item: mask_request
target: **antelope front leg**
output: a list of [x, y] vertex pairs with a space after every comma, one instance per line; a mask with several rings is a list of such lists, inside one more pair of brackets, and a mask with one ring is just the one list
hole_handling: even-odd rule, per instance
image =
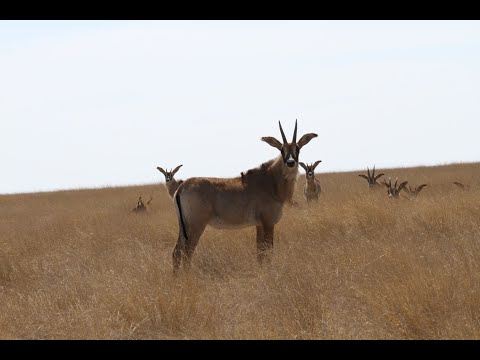
[[267, 225], [257, 226], [257, 259], [261, 266], [265, 260], [269, 262], [271, 261], [271, 252], [273, 248], [273, 226]]
[[266, 251], [265, 242], [265, 234], [264, 230], [263, 225], [259, 225], [256, 227], [257, 231], [256, 237], [257, 251], [257, 259], [260, 265], [261, 265], [265, 256], [265, 249]]

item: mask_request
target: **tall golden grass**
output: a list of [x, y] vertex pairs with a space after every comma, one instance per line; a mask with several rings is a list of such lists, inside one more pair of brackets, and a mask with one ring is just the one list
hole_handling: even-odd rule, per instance
[[[357, 176], [358, 172], [316, 174], [323, 188], [319, 203], [308, 207], [302, 195], [304, 178], [300, 176], [295, 196], [299, 207], [285, 207], [283, 217], [275, 229], [273, 262], [262, 269], [256, 262], [255, 229], [219, 230], [207, 228], [198, 245], [190, 272], [182, 271], [178, 277], [173, 277], [171, 255], [177, 238], [178, 226], [172, 202], [163, 185], [140, 186], [0, 196], [0, 338], [5, 339], [480, 339], [480, 164], [458, 164], [446, 166], [393, 169], [384, 170], [388, 177], [406, 179], [413, 185], [428, 183], [416, 200], [388, 199], [385, 188], [370, 191], [365, 180]], [[140, 195], [146, 198], [155, 197], [145, 215], [130, 212]], [[453, 180], [471, 185], [470, 191], [462, 191], [453, 184]]]

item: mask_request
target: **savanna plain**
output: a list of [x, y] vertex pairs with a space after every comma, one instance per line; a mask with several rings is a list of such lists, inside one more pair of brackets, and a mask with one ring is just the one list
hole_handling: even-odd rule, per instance
[[[0, 195], [0, 339], [480, 339], [480, 163], [377, 170], [413, 185], [428, 184], [415, 199], [409, 199], [403, 191], [400, 199], [390, 199], [384, 186], [370, 191], [365, 180], [356, 175], [365, 171], [315, 174], [322, 187], [319, 203], [307, 204], [303, 196], [304, 175], [299, 177], [295, 194], [296, 206], [285, 206], [282, 218], [275, 228], [273, 258], [270, 264], [260, 267], [256, 258], [255, 228], [228, 230], [206, 229], [197, 247], [190, 271], [173, 276], [171, 255], [177, 239], [178, 225], [173, 204], [163, 184], [9, 195]], [[139, 196], [153, 199], [145, 213], [131, 212]], [[454, 186], [454, 180], [470, 186], [467, 191]]]

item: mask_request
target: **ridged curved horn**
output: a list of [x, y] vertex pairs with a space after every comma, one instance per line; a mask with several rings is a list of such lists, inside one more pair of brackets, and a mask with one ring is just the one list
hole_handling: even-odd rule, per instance
[[293, 143], [295, 144], [296, 143], [297, 131], [297, 119], [296, 119], [294, 132], [292, 142]]
[[287, 141], [283, 130], [281, 124], [279, 120], [279, 126], [281, 133], [284, 144], [287, 144]]
[[370, 180], [371, 177], [370, 172], [368, 166], [367, 168], [368, 177]]

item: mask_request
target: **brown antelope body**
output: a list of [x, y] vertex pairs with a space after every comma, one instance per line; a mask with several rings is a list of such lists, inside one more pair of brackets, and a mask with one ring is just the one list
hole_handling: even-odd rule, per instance
[[304, 196], [307, 202], [313, 201], [317, 201], [321, 192], [321, 186], [319, 181], [315, 177], [314, 171], [316, 167], [321, 161], [320, 159], [313, 164], [307, 165], [300, 161], [299, 165], [305, 169], [306, 173], [306, 182], [304, 188]]
[[357, 175], [367, 180], [369, 188], [371, 189], [374, 188], [380, 188], [381, 184], [378, 181], [379, 178], [384, 175], [383, 173], [375, 175], [375, 165], [374, 165], [372, 174], [371, 172], [370, 174], [369, 168], [367, 166], [367, 175], [361, 174]]
[[174, 271], [179, 269], [183, 258], [185, 266], [189, 265], [196, 246], [203, 232], [207, 225], [220, 229], [256, 226], [257, 259], [261, 264], [264, 259], [269, 259], [268, 254], [273, 247], [274, 226], [280, 220], [284, 203], [292, 201], [298, 173], [298, 159], [301, 148], [318, 135], [311, 133], [305, 135], [296, 143], [297, 123], [296, 123], [292, 142], [287, 142], [279, 121], [280, 130], [283, 140], [283, 144], [273, 137], [264, 137], [260, 139], [282, 152], [280, 156], [263, 164], [259, 168], [252, 169], [235, 178], [204, 178], [198, 177], [185, 180], [175, 194], [174, 199], [179, 225], [179, 233], [177, 243], [173, 252], [173, 265]]
[[175, 193], [175, 192], [183, 181], [184, 180], [178, 180], [180, 181], [175, 180], [174, 177], [175, 173], [179, 170], [182, 165], [178, 165], [175, 169], [170, 171], [166, 171], [162, 168], [161, 167], [157, 167], [157, 171], [158, 169], [165, 177], [165, 183], [167, 190], [168, 194], [172, 199]]

